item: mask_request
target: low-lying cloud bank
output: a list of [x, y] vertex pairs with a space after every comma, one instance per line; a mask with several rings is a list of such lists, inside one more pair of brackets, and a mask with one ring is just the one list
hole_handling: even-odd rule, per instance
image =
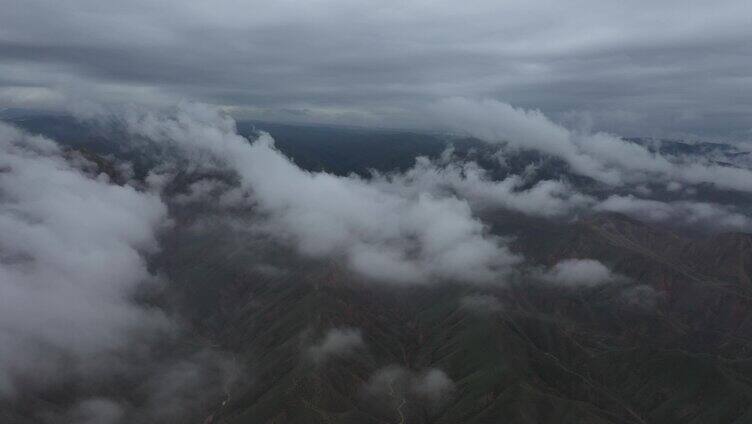
[[645, 147], [622, 139], [614, 135], [601, 132], [594, 133], [574, 131], [555, 123], [537, 110], [527, 110], [494, 100], [473, 100], [459, 97], [441, 100], [431, 105], [429, 110], [436, 120], [448, 129], [473, 136], [490, 143], [505, 143], [514, 148], [532, 149], [564, 160], [573, 172], [613, 186], [659, 180], [668, 182], [675, 181], [690, 184], [710, 183], [721, 189], [752, 192], [752, 171], [703, 161], [697, 158], [671, 157], [652, 152]]
[[[369, 178], [305, 171], [274, 147], [273, 137], [263, 132], [252, 142], [237, 133], [234, 120], [214, 107], [187, 102], [170, 111], [159, 112], [131, 110], [116, 118], [130, 134], [162, 148], [196, 166], [226, 167], [239, 175], [240, 187], [223, 187], [221, 182], [197, 181], [174, 201], [185, 203], [215, 195], [221, 207], [250, 203], [263, 217], [261, 228], [309, 257], [342, 259], [353, 271], [369, 279], [401, 284], [456, 280], [481, 283], [500, 282], [522, 259], [507, 248], [507, 241], [491, 234], [477, 215], [486, 209], [501, 208], [533, 216], [570, 218], [595, 211], [618, 212], [649, 221], [726, 230], [750, 230], [751, 220], [730, 206], [690, 201], [661, 202], [621, 194], [602, 199], [582, 193], [565, 180], [536, 180], [525, 173], [496, 180], [476, 162], [455, 157], [450, 149], [437, 159], [419, 157], [412, 168], [403, 173], [374, 174]], [[538, 112], [520, 110], [502, 103], [451, 99], [439, 104], [434, 110], [449, 116], [444, 121], [472, 127], [475, 135], [492, 141], [507, 140], [512, 147], [529, 148], [564, 159], [576, 171], [606, 183], [621, 185], [634, 182], [672, 181], [694, 169], [708, 178], [678, 178], [688, 184], [707, 182], [725, 188], [750, 189], [741, 181], [750, 170], [693, 162], [678, 162], [649, 151], [645, 147], [605, 134], [578, 134], [551, 122]]]
[[474, 216], [468, 202], [451, 195], [407, 190], [354, 176], [341, 177], [322, 172], [309, 172], [300, 168], [275, 148], [272, 137], [264, 133], [252, 142], [237, 134], [234, 121], [216, 110], [202, 105], [185, 104], [170, 114], [132, 114], [125, 119], [126, 128], [133, 134], [161, 143], [170, 145], [194, 160], [210, 159], [224, 164], [239, 174], [242, 187], [251, 193], [253, 202], [265, 218], [267, 230], [279, 238], [289, 240], [302, 254], [314, 257], [341, 257], [356, 272], [368, 278], [395, 283], [423, 283], [435, 280], [457, 280], [482, 283], [499, 282], [520, 258], [510, 252], [504, 241], [488, 233], [486, 226]]
[[63, 363], [52, 359], [73, 359], [73, 368], [84, 367], [87, 359], [125, 345], [131, 332], [168, 325], [160, 313], [134, 304], [131, 299], [137, 286], [154, 278], [147, 270], [143, 252], [153, 252], [157, 247], [155, 232], [166, 220], [166, 208], [157, 196], [137, 191], [133, 187], [110, 184], [104, 175], [92, 178], [71, 166], [55, 143], [40, 137], [33, 137], [0, 123], [0, 265], [0, 394], [11, 395], [28, 381], [33, 385], [36, 374], [70, 372], [70, 366], [54, 370]]
[[421, 193], [434, 193], [446, 195], [455, 195], [467, 200], [474, 209], [480, 210], [492, 208], [502, 208], [533, 216], [552, 217], [566, 216], [595, 202], [592, 197], [579, 193], [568, 183], [557, 180], [543, 180], [526, 187], [531, 182], [523, 175], [510, 175], [502, 180], [494, 180], [486, 169], [482, 168], [477, 162], [461, 160], [451, 155], [451, 150], [446, 150], [440, 159], [433, 161], [425, 157], [417, 158], [415, 166], [404, 173], [395, 173], [387, 175], [376, 175], [376, 181], [381, 183], [385, 189], [396, 188], [404, 192]]
[[[96, 175], [97, 166], [75, 153], [65, 152], [53, 141], [24, 133], [5, 124], [0, 124], [0, 295], [0, 402], [19, 400], [19, 408], [29, 408], [29, 413], [42, 422], [103, 423], [127, 422], [132, 423], [173, 422], [201, 412], [206, 400], [221, 394], [222, 386], [231, 377], [232, 365], [222, 354], [201, 348], [186, 349], [179, 345], [180, 326], [161, 309], [136, 300], [138, 296], [158, 288], [161, 281], [147, 269], [147, 256], [158, 251], [157, 234], [169, 221], [166, 205], [157, 195], [114, 183], [104, 173]], [[61, 404], [34, 404], [35, 394], [62, 390], [67, 394]], [[101, 397], [114, 386], [131, 388], [112, 399]]]

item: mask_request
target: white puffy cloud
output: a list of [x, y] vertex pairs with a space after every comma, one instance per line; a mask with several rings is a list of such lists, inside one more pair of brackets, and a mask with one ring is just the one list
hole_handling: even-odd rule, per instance
[[[14, 394], [22, 382], [34, 385], [55, 381], [54, 375], [75, 372], [87, 359], [124, 346], [129, 342], [129, 333], [139, 329], [165, 327], [167, 323], [161, 314], [136, 305], [130, 300], [138, 286], [152, 279], [142, 254], [157, 249], [155, 234], [166, 218], [166, 208], [157, 196], [137, 191], [133, 187], [110, 184], [107, 178], [92, 178], [69, 164], [61, 155], [60, 149], [50, 140], [25, 134], [4, 124], [0, 125], [0, 259], [0, 396]], [[69, 365], [60, 369], [63, 357]]]
[[589, 259], [567, 259], [559, 262], [540, 276], [543, 280], [555, 284], [570, 287], [590, 287], [619, 280], [625, 278], [612, 273], [610, 269], [597, 260]]
[[244, 188], [251, 192], [259, 212], [265, 216], [269, 232], [282, 239], [290, 240], [301, 253], [314, 257], [341, 257], [355, 271], [371, 279], [399, 283], [420, 283], [439, 279], [488, 283], [501, 281], [510, 267], [520, 260], [508, 250], [503, 241], [489, 234], [483, 223], [474, 217], [470, 205], [454, 196], [401, 190], [354, 176], [341, 177], [321, 172], [308, 172], [298, 167], [275, 148], [271, 137], [263, 132], [253, 143], [236, 133], [234, 121], [213, 108], [194, 104], [184, 104], [171, 114], [131, 113], [124, 121], [131, 132], [176, 148], [195, 161], [210, 160], [222, 162], [237, 172]]
[[436, 120], [449, 129], [471, 135], [488, 142], [495, 143], [507, 142], [512, 147], [536, 150], [562, 159], [569, 165], [572, 171], [612, 186], [634, 183], [652, 182], [657, 179], [676, 184], [680, 182], [691, 184], [711, 183], [722, 189], [752, 192], [752, 173], [749, 169], [719, 165], [694, 159], [666, 157], [635, 143], [626, 141], [615, 135], [599, 132], [574, 131], [555, 123], [538, 110], [529, 110], [514, 107], [507, 103], [494, 100], [473, 100], [465, 98], [450, 98], [436, 102], [429, 108]]
[[365, 388], [366, 392], [372, 395], [386, 398], [396, 404], [403, 403], [404, 399], [410, 396], [415, 396], [435, 408], [450, 397], [455, 388], [454, 382], [449, 378], [445, 372], [437, 368], [429, 368], [420, 372], [415, 371], [396, 365], [391, 365], [379, 369], [370, 376]]
[[[106, 175], [96, 175], [96, 166], [79, 156], [64, 152], [51, 140], [27, 134], [0, 123], [0, 401], [26, 401], [65, 387], [68, 395], [34, 408], [34, 418], [46, 423], [124, 423], [181, 422], [206, 410], [205, 399], [216, 398], [239, 370], [220, 352], [195, 346], [186, 348], [182, 326], [160, 307], [136, 300], [143, 295], [157, 293], [161, 279], [152, 275], [147, 267], [147, 256], [158, 251], [158, 232], [169, 229], [168, 208], [155, 193], [140, 191], [129, 185], [114, 185]], [[105, 398], [114, 385], [121, 388], [114, 398]]]
[[398, 173], [387, 175], [377, 175], [377, 180], [383, 182], [385, 189], [443, 194], [454, 194], [468, 200], [475, 209], [500, 208], [521, 212], [528, 215], [548, 217], [565, 216], [594, 202], [591, 197], [581, 194], [569, 185], [558, 180], [547, 180], [539, 181], [529, 187], [525, 187], [528, 182], [525, 175], [511, 175], [500, 181], [493, 180], [488, 171], [471, 161], [465, 162], [444, 154], [441, 160], [433, 161], [425, 157], [417, 158], [415, 166], [404, 173]]
[[[674, 226], [696, 226], [715, 231], [751, 231], [752, 219], [732, 206], [689, 200], [668, 202], [640, 198], [633, 195], [612, 195], [602, 200], [580, 193], [572, 185], [556, 180], [542, 180], [531, 184], [528, 172], [517, 175], [510, 175], [501, 180], [493, 180], [488, 171], [473, 161], [463, 161], [452, 155], [450, 148], [439, 159], [434, 160], [424, 157], [417, 158], [415, 165], [403, 173], [375, 174], [374, 181], [387, 190], [416, 195], [420, 193], [433, 193], [437, 195], [455, 195], [468, 201], [474, 210], [480, 211], [488, 209], [500, 208], [520, 212], [527, 215], [554, 218], [575, 216], [593, 212], [620, 212], [642, 221], [657, 222]], [[671, 191], [681, 190], [683, 185], [674, 181], [669, 181], [666, 188]], [[652, 192], [645, 186], [637, 186], [635, 192], [649, 196]], [[684, 191], [694, 195], [689, 187]]]
[[455, 387], [454, 383], [447, 375], [444, 371], [436, 368], [432, 368], [414, 377], [412, 384], [412, 390], [420, 397], [427, 400], [433, 404], [437, 404], [448, 398], [451, 394]]
[[331, 328], [325, 334], [323, 338], [313, 345], [308, 348], [307, 353], [315, 362], [320, 363], [333, 356], [345, 356], [351, 354], [364, 345], [360, 329], [350, 328]]

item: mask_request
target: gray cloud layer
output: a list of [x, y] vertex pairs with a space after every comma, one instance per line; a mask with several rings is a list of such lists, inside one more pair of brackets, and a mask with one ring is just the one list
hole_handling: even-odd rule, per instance
[[681, 0], [624, 2], [588, 0], [567, 1], [481, 1], [470, 4], [453, 2], [341, 0], [257, 2], [218, 1], [210, 2], [149, 1], [29, 0], [21, 3], [5, 0], [0, 1], [0, 103], [4, 106], [28, 107], [59, 106], [83, 99], [161, 102], [184, 98], [231, 106], [239, 114], [273, 119], [306, 120], [385, 125], [413, 123], [410, 112], [439, 98], [456, 96], [489, 97], [525, 107], [540, 108], [551, 117], [629, 135], [646, 135], [691, 133], [733, 135], [748, 139], [752, 107], [751, 70], [752, 6], [743, 0], [714, 3]]

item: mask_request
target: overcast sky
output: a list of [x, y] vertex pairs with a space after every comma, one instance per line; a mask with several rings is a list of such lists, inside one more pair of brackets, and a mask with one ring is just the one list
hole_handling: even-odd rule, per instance
[[308, 121], [381, 126], [426, 125], [420, 112], [432, 103], [451, 96], [497, 100], [526, 108], [538, 108], [555, 121], [628, 135], [679, 136], [685, 134], [752, 139], [752, 1], [726, 1], [513, 1], [339, 0], [212, 1], [0, 0], [0, 107], [53, 109], [97, 103], [124, 102], [168, 104], [181, 100], [195, 100], [229, 107], [236, 116], [285, 121]]

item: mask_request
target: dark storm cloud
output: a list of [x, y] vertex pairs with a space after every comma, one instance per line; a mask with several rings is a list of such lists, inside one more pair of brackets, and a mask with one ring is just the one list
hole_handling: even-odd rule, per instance
[[143, 2], [30, 0], [21, 4], [3, 0], [0, 24], [0, 69], [4, 76], [0, 92], [0, 106], [59, 108], [81, 99], [100, 101], [168, 102], [186, 98], [229, 106], [238, 116], [385, 125], [419, 124], [421, 106], [442, 97], [461, 96], [494, 98], [520, 106], [538, 108], [553, 118], [626, 134], [655, 135], [712, 134], [748, 138], [751, 108], [752, 6], [743, 0], [717, 4], [695, 1], [638, 2], [593, 1], [557, 2], [503, 2], [381, 1], [243, 2], [228, 0], [208, 2]]

